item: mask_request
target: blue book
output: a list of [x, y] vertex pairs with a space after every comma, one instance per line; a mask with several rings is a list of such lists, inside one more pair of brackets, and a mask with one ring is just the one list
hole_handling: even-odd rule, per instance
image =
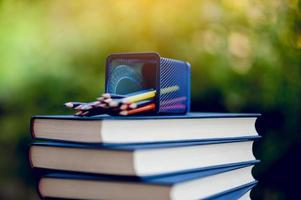
[[64, 115], [60, 116], [33, 116], [31, 120], [31, 132], [34, 139], [42, 139], [73, 142], [94, 143], [122, 144], [129, 143], [148, 143], [203, 140], [221, 140], [250, 137], [257, 137], [258, 135], [255, 126], [255, 121], [261, 114], [247, 114], [225, 113], [189, 113], [185, 115], [161, 116], [138, 116], [122, 117], [105, 115], [90, 117], [80, 117]]
[[229, 190], [225, 191], [215, 195], [210, 196], [212, 197], [205, 198], [205, 200], [240, 200], [244, 200], [251, 199], [250, 196], [250, 192], [252, 189], [252, 188], [256, 186], [257, 182], [256, 180], [255, 182], [253, 182], [239, 186], [240, 187], [233, 188]]
[[233, 141], [228, 140], [222, 141], [197, 141], [182, 143], [169, 143], [127, 144], [89, 144], [71, 143], [49, 142], [37, 142], [32, 144], [30, 148], [29, 155], [30, 161], [33, 168], [68, 171], [89, 173], [119, 175], [144, 177], [176, 173], [180, 171], [188, 171], [198, 169], [205, 169], [217, 166], [222, 166], [230, 164], [252, 161], [256, 160], [252, 152], [253, 139], [245, 139], [240, 141], [235, 140]]
[[198, 170], [166, 176], [149, 177], [136, 179], [122, 176], [116, 176], [94, 175], [71, 173], [53, 173], [42, 176], [37, 187], [42, 198], [55, 198], [78, 199], [165, 199], [221, 199], [226, 196], [229, 200], [241, 196], [253, 187], [257, 181], [253, 179], [251, 172], [254, 162], [242, 164], [202, 170]]

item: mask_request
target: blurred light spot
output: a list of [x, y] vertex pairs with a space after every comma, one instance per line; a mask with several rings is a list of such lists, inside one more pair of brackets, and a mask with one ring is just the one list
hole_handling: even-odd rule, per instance
[[206, 20], [209, 21], [219, 21], [222, 17], [221, 8], [214, 3], [210, 1], [209, 2], [205, 2], [203, 6], [202, 5], [201, 14], [201, 18]]
[[247, 15], [249, 19], [249, 23], [253, 24], [255, 26], [259, 26], [257, 25], [262, 24], [266, 22], [267, 21], [263, 13], [261, 8], [257, 5], [253, 5], [252, 7], [251, 5], [247, 11]]
[[193, 34], [192, 39], [192, 43], [196, 49], [201, 50], [203, 50], [209, 53], [213, 53], [217, 51], [219, 48], [222, 42], [220, 37], [219, 34], [214, 31], [210, 30], [204, 30], [202, 31], [198, 31]]
[[241, 33], [237, 32], [231, 32], [228, 38], [228, 48], [231, 54], [236, 57], [241, 58], [245, 58], [249, 56], [250, 54], [250, 45], [249, 40], [247, 36]]
[[248, 9], [250, 2], [249, 0], [225, 0], [223, 1], [224, 5], [226, 5], [228, 7], [232, 8], [234, 10], [239, 11], [243, 11]]
[[213, 31], [209, 30], [205, 31], [204, 30], [203, 37], [203, 46], [205, 50], [212, 53], [218, 49], [221, 43], [221, 39], [218, 34]]
[[247, 74], [250, 69], [252, 65], [251, 64], [251, 60], [249, 59], [233, 59], [232, 62], [232, 70], [240, 74]]

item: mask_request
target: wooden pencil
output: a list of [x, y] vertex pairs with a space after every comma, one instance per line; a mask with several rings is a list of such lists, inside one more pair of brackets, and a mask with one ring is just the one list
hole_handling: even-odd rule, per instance
[[106, 113], [104, 109], [99, 107], [98, 108], [94, 108], [86, 111], [82, 111], [82, 113], [80, 113], [80, 116], [92, 116], [97, 115], [104, 114]]
[[75, 110], [87, 110], [91, 109], [100, 102], [96, 101], [95, 101], [93, 102], [84, 103], [76, 107], [75, 106]]
[[125, 98], [119, 99], [112, 99], [114, 100], [109, 103], [110, 108], [111, 107], [116, 107], [120, 105], [120, 104], [127, 103], [127, 104], [143, 100], [150, 98], [154, 96], [155, 96], [155, 90], [153, 89], [146, 89], [144, 90], [143, 90], [127, 94]]
[[126, 97], [126, 95], [122, 95], [109, 93], [104, 93], [102, 96], [102, 97], [107, 98], [111, 98], [115, 99], [124, 98]]
[[67, 102], [63, 105], [69, 108], [74, 108], [85, 103], [81, 102]]
[[144, 100], [149, 99], [155, 97], [156, 93], [155, 89], [154, 91], [153, 89], [152, 91], [140, 93], [140, 94], [133, 95], [122, 99], [121, 100], [122, 103], [133, 103]]
[[154, 99], [148, 99], [150, 100], [146, 100], [134, 103], [129, 104], [129, 106], [127, 106], [131, 109], [134, 109], [138, 107], [141, 107], [154, 102]]
[[119, 107], [120, 109], [121, 110], [125, 110], [129, 108], [129, 104], [123, 104]]
[[76, 116], [80, 116], [83, 112], [84, 111], [79, 111], [75, 113]]
[[149, 111], [154, 110], [155, 110], [155, 103], [152, 103], [150, 104], [136, 109], [130, 110], [121, 111], [119, 114], [124, 116], [136, 114]]
[[112, 98], [108, 98], [104, 100], [103, 101], [103, 102], [108, 103], [108, 104], [114, 100]]

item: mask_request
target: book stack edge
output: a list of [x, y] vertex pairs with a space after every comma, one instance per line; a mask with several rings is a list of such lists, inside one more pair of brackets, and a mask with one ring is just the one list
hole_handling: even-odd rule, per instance
[[255, 123], [260, 114], [194, 113], [188, 113], [187, 115], [169, 116], [149, 116], [115, 117], [105, 115], [92, 117], [60, 116], [34, 116], [31, 121], [31, 131], [34, 141], [30, 147], [29, 158], [32, 167], [40, 177], [38, 185], [38, 192], [41, 198], [80, 199], [250, 199], [250, 191], [258, 182], [252, 177], [252, 167], [259, 162], [254, 156], [252, 150], [253, 142], [260, 137], [255, 129]]

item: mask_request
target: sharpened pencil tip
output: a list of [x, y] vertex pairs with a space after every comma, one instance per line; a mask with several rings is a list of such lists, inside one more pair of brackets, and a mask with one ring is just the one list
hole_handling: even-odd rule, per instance
[[75, 113], [76, 116], [79, 116], [84, 112], [80, 111]]
[[105, 106], [107, 105], [102, 103], [97, 106], [99, 107], [103, 107], [101, 108], [107, 107]]
[[129, 108], [133, 109], [137, 108], [137, 104], [135, 103], [133, 103], [129, 105]]
[[110, 98], [111, 97], [110, 93], [105, 93], [101, 96], [105, 98]]
[[76, 110], [81, 110], [84, 105], [80, 105], [74, 108]]
[[128, 112], [126, 111], [121, 111], [119, 114], [123, 116], [129, 115], [128, 114]]
[[128, 107], [128, 105], [126, 104], [124, 104], [120, 106], [121, 111], [122, 110], [126, 110]]
[[83, 116], [90, 114], [89, 113], [89, 111], [87, 111], [80, 114]]
[[113, 107], [117, 107], [118, 106], [118, 102], [116, 101], [111, 101], [109, 104], [109, 106]]
[[103, 95], [102, 97], [98, 97], [97, 100], [99, 101], [103, 101], [104, 99]]
[[92, 108], [92, 106], [90, 105], [85, 105], [81, 107], [81, 110], [88, 110]]
[[69, 102], [68, 102], [64, 104], [66, 107], [71, 108], [73, 107], [73, 103]]
[[109, 103], [113, 101], [112, 100], [111, 98], [108, 98], [104, 100], [105, 103]]
[[122, 103], [127, 104], [131, 102], [127, 99], [123, 99], [125, 100], [122, 100]]

